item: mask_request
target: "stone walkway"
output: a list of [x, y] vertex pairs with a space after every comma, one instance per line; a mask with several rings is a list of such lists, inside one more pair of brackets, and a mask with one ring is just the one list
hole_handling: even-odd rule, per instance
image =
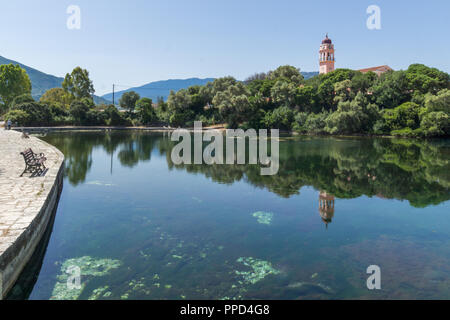
[[[43, 206], [54, 184], [64, 157], [57, 149], [42, 141], [36, 138], [23, 139], [21, 133], [15, 131], [0, 129], [0, 259], [3, 254], [11, 245], [15, 243], [19, 236], [28, 228]], [[48, 169], [44, 177], [40, 177], [30, 178], [30, 174], [26, 173], [23, 177], [19, 177], [25, 168], [23, 156], [19, 153], [31, 147], [35, 153], [44, 153], [47, 159], [45, 164]]]

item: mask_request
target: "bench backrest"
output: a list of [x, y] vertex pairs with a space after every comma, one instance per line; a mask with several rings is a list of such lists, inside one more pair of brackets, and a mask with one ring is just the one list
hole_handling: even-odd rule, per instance
[[30, 148], [20, 153], [23, 155], [25, 162], [30, 162], [30, 161], [35, 159], [35, 155], [31, 148]]

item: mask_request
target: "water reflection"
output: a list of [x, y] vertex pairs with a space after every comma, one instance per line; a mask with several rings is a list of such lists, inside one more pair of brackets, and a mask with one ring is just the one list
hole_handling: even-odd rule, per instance
[[59, 148], [66, 155], [66, 175], [70, 183], [74, 186], [84, 182], [92, 164], [92, 151], [96, 148], [103, 148], [111, 158], [110, 166], [112, 171], [114, 159], [120, 161], [120, 165], [132, 168], [140, 162], [151, 161], [152, 152], [158, 152], [166, 158], [168, 168], [186, 171], [195, 174], [202, 174], [218, 183], [231, 184], [238, 181], [244, 181], [257, 187], [267, 189], [280, 196], [287, 198], [297, 194], [303, 186], [312, 186], [317, 189], [340, 198], [352, 199], [365, 195], [370, 197], [375, 196], [390, 199], [408, 200], [414, 207], [424, 207], [437, 204], [450, 199], [450, 144], [449, 140], [431, 141], [414, 141], [394, 139], [344, 139], [299, 137], [282, 139], [280, 146], [280, 170], [276, 176], [261, 176], [258, 165], [175, 165], [171, 160], [170, 156], [174, 143], [169, 140], [167, 133], [159, 134], [132, 132], [109, 132], [104, 134], [86, 132], [78, 133], [50, 134], [44, 139]]
[[325, 191], [321, 191], [319, 195], [319, 212], [323, 222], [325, 223], [326, 227], [327, 228], [328, 228], [328, 224], [331, 223], [334, 216], [335, 206], [335, 199], [334, 195], [330, 194], [329, 194]]
[[[134, 132], [114, 132], [104, 133], [80, 132], [51, 134], [44, 139], [60, 148], [66, 154], [66, 171], [65, 186], [56, 216], [55, 225], [39, 274], [32, 288], [17, 289], [31, 299], [271, 299], [330, 299], [419, 298], [432, 299], [449, 297], [450, 251], [448, 209], [448, 201], [450, 141], [414, 141], [387, 139], [341, 139], [309, 137], [284, 137], [280, 143], [280, 170], [277, 176], [261, 176], [258, 165], [175, 165], [169, 158], [174, 145], [166, 135]], [[65, 271], [70, 263], [83, 267], [85, 288], [75, 293], [64, 291]], [[372, 264], [381, 265], [383, 272], [383, 290], [379, 292], [366, 290], [367, 267]], [[398, 199], [407, 201], [391, 201], [383, 199]]]

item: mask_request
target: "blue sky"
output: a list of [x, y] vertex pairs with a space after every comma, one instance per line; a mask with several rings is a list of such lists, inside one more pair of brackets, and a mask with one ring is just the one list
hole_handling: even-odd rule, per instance
[[[410, 63], [423, 63], [450, 72], [449, 60], [450, 44], [448, 39], [450, 0], [395, 0], [324, 0], [316, 1], [286, 0], [120, 0], [18, 0], [10, 1], [2, 0], [0, 6], [0, 55], [20, 62], [50, 74], [63, 76], [78, 65], [89, 70], [98, 95], [109, 92], [113, 83], [128, 86], [136, 86], [153, 81], [175, 78], [233, 76], [240, 80], [256, 72], [268, 71], [284, 64], [294, 65], [304, 71], [318, 71], [318, 46], [327, 32], [335, 44], [337, 67], [356, 69], [386, 64], [395, 69], [406, 69]], [[366, 10], [369, 5], [378, 5], [381, 9], [381, 30], [369, 30], [366, 26], [367, 15]], [[69, 16], [66, 12], [68, 5], [78, 5], [81, 10], [81, 30], [67, 30], [66, 23]]]

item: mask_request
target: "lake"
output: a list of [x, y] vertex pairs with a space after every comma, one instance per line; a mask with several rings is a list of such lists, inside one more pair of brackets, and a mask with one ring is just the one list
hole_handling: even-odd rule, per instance
[[[276, 176], [261, 176], [258, 165], [174, 165], [169, 155], [174, 145], [165, 133], [113, 131], [108, 133], [92, 132], [50, 133], [43, 139], [59, 148], [66, 156], [64, 187], [53, 224], [39, 249], [11, 292], [9, 299], [450, 299], [450, 140], [422, 141], [395, 139], [309, 137], [280, 137], [280, 169]], [[367, 285], [367, 267], [378, 265], [381, 271], [381, 290], [368, 290]], [[66, 286], [78, 269], [81, 273], [80, 286]]]

